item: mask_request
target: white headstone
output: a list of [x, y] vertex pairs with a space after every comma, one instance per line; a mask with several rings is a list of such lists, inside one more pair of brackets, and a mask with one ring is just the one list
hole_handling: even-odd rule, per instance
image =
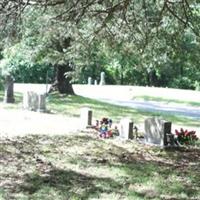
[[88, 85], [92, 85], [92, 78], [90, 77], [88, 77]]
[[105, 85], [106, 84], [105, 81], [105, 72], [101, 72], [100, 79], [100, 83], [98, 84], [102, 85]]
[[94, 80], [94, 85], [98, 85], [98, 84], [97, 80]]
[[133, 123], [130, 119], [126, 118], [124, 120], [123, 118], [120, 122], [120, 130], [119, 128], [120, 137], [124, 139], [133, 139]]
[[81, 128], [86, 128], [91, 125], [92, 125], [92, 110], [90, 108], [84, 107], [85, 108], [81, 108], [81, 114], [80, 118], [81, 122], [80, 125], [81, 123]]
[[167, 135], [170, 135], [171, 133], [171, 122], [166, 121], [158, 118], [149, 118], [147, 119], [146, 119], [144, 124], [145, 126], [145, 132], [144, 136], [145, 138], [145, 142], [158, 145], [163, 146], [167, 145]]

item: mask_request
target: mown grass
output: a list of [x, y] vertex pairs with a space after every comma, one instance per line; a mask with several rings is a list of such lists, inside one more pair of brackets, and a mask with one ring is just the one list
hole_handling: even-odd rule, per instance
[[200, 106], [200, 102], [188, 101], [181, 100], [171, 99], [159, 97], [147, 96], [138, 96], [134, 97], [135, 100], [139, 100], [152, 101], [167, 103], [168, 104], [172, 103], [183, 104], [192, 106], [196, 106], [198, 107]]
[[97, 199], [121, 200], [126, 199], [143, 200], [147, 199], [160, 200], [170, 200], [174, 199], [181, 200], [200, 199], [200, 164], [198, 160], [200, 159], [200, 148], [197, 147], [188, 149], [184, 148], [170, 150], [147, 146], [140, 144], [135, 141], [123, 141], [110, 139], [106, 140], [99, 139], [94, 132], [89, 131], [74, 135], [48, 137], [50, 136], [32, 136], [20, 137], [9, 139], [1, 139], [0, 152], [0, 200], [7, 200], [13, 199], [22, 200], [37, 200], [42, 199], [46, 200]]
[[166, 120], [172, 121], [174, 123], [180, 125], [198, 127], [200, 123], [200, 120], [193, 119], [178, 115], [173, 115], [175, 114], [170, 115], [163, 112], [148, 112], [123, 106], [119, 106], [107, 103], [102, 102], [88, 98], [83, 97], [79, 96], [64, 96], [56, 93], [48, 96], [47, 100], [48, 104], [48, 109], [49, 109], [53, 112], [60, 113], [69, 116], [75, 117], [79, 117], [80, 115], [80, 109], [83, 107], [88, 107], [92, 109], [93, 111], [93, 115], [95, 119], [100, 119], [103, 117], [108, 117], [112, 118], [115, 122], [119, 122], [121, 118], [127, 117], [130, 118], [137, 124], [143, 123], [146, 118], [156, 116], [156, 117], [160, 117]]
[[[102, 102], [92, 99], [79, 96], [65, 95], [61, 95], [57, 93], [53, 93], [48, 95], [47, 100], [47, 109], [54, 113], [61, 114], [71, 117], [80, 117], [80, 109], [83, 107], [90, 107], [93, 111], [93, 115], [94, 119], [100, 119], [103, 117], [109, 117], [113, 119], [117, 124], [121, 118], [127, 117], [133, 120], [137, 124], [143, 123], [146, 118], [151, 117], [159, 117], [171, 121], [175, 124], [193, 127], [199, 127], [200, 120], [196, 119], [193, 119], [179, 115], [169, 114], [162, 112], [147, 112], [143, 110], [135, 109], [123, 106], [119, 106], [107, 103]], [[0, 103], [0, 107], [8, 109], [22, 109], [22, 93], [15, 93], [15, 104], [6, 104]], [[0, 90], [0, 102], [2, 102], [4, 93]]]
[[[196, 147], [173, 149], [162, 149], [138, 143], [137, 141], [122, 141], [118, 139], [99, 139], [96, 133], [92, 129], [86, 132], [78, 133], [72, 135], [58, 136], [36, 135], [28, 135], [24, 137], [4, 138], [0, 137], [0, 199], [3, 200], [66, 200], [102, 199], [117, 200], [146, 200], [150, 199], [155, 200], [196, 200], [200, 199], [200, 143]], [[155, 115], [159, 115], [168, 120], [173, 120], [173, 122], [198, 126], [199, 121], [192, 120], [178, 116], [165, 115], [162, 113], [150, 113], [141, 111], [126, 107], [117, 106], [78, 96], [62, 96], [56, 93], [48, 96], [47, 102], [47, 106], [52, 112], [69, 116], [79, 117], [81, 107], [90, 107], [93, 111], [94, 117], [98, 119], [104, 116], [111, 117], [114, 121], [118, 121], [123, 117], [129, 117], [138, 123], [143, 122], [144, 118]], [[15, 109], [19, 107], [21, 100], [21, 95], [14, 105]]]

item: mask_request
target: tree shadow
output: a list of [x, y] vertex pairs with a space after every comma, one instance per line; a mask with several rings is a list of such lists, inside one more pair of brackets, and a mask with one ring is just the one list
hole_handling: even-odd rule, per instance
[[118, 192], [120, 188], [120, 184], [110, 178], [96, 177], [70, 170], [64, 170], [56, 168], [52, 168], [44, 177], [44, 175], [34, 174], [29, 174], [25, 175], [24, 180], [24, 181], [19, 187], [19, 191], [22, 192], [30, 194], [28, 195], [33, 195], [43, 188], [47, 187], [48, 189], [53, 188], [53, 190], [57, 191], [63, 195], [64, 195], [67, 200], [71, 197], [81, 199], [87, 199], [90, 197], [99, 197], [102, 192], [106, 193], [110, 193], [113, 192], [118, 193]]
[[[100, 139], [94, 135], [85, 134], [87, 135], [57, 136], [52, 137], [48, 136], [28, 136], [14, 140], [8, 141], [4, 143], [5, 149], [2, 148], [3, 160], [8, 160], [9, 167], [13, 165], [19, 167], [20, 163], [18, 159], [19, 155], [22, 163], [26, 163], [26, 167], [34, 167], [31, 173], [25, 173], [20, 179], [21, 183], [16, 182], [17, 192], [21, 192], [31, 197], [38, 194], [46, 188], [57, 192], [67, 197], [66, 199], [73, 197], [78, 199], [99, 198], [102, 193], [107, 194], [127, 195], [129, 185], [135, 184], [138, 185], [143, 185], [156, 180], [155, 175], [163, 181], [160, 187], [168, 188], [170, 183], [167, 181], [170, 176], [178, 177], [177, 183], [184, 187], [184, 193], [190, 196], [198, 195], [200, 177], [199, 168], [199, 163], [200, 149], [161, 149], [140, 144], [129, 142], [132, 148], [128, 148], [122, 143], [110, 139], [106, 140]], [[103, 177], [94, 171], [101, 168], [107, 170]], [[138, 193], [133, 189], [134, 195], [139, 197], [146, 196], [146, 193], [142, 194]], [[115, 179], [116, 175], [112, 176], [112, 170], [116, 170], [116, 173], [120, 172], [119, 178]], [[181, 181], [191, 175], [192, 177], [191, 182]], [[179, 193], [172, 188], [168, 190], [173, 194]], [[12, 151], [7, 151], [8, 146], [12, 147]], [[62, 159], [60, 168], [54, 166], [58, 166]], [[10, 157], [17, 163], [11, 162]], [[73, 148], [78, 149], [78, 151], [72, 151]], [[89, 170], [81, 170], [88, 167]], [[79, 170], [74, 170], [73, 166]], [[91, 174], [89, 171], [94, 170]], [[195, 166], [195, 170], [191, 169]], [[13, 178], [16, 175], [12, 174]], [[64, 162], [66, 165], [62, 165]], [[69, 168], [65, 166], [69, 165]]]

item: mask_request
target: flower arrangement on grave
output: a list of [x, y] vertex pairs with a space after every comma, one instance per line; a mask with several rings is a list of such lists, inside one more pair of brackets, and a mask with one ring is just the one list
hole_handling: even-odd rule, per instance
[[199, 140], [198, 139], [198, 138], [195, 131], [191, 131], [185, 130], [182, 128], [181, 127], [180, 131], [176, 130], [175, 131], [177, 141], [182, 145], [191, 145], [195, 143], [195, 141]]
[[118, 132], [117, 128], [116, 126], [113, 130], [112, 126], [113, 122], [112, 119], [107, 118], [103, 118], [99, 121], [100, 120], [96, 120], [96, 124], [95, 129], [99, 132], [99, 136], [102, 138], [107, 138], [114, 137], [112, 136], [118, 134]]

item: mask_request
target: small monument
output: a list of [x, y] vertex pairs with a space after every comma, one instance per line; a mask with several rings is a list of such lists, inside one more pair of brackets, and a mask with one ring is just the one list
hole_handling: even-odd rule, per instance
[[158, 118], [150, 118], [146, 119], [144, 124], [145, 126], [145, 135], [144, 133], [145, 142], [152, 144], [163, 146], [164, 146], [168, 145], [169, 141], [168, 141], [170, 137], [171, 133], [171, 122], [166, 121]]
[[38, 97], [38, 104], [37, 111], [40, 112], [45, 112], [46, 110], [46, 95], [44, 94], [39, 94], [37, 95]]
[[92, 78], [90, 77], [88, 77], [88, 85], [92, 85]]
[[5, 83], [4, 87], [5, 87], [4, 99], [4, 103], [13, 103], [15, 102], [14, 95], [14, 81], [11, 75], [7, 75], [5, 79]]
[[102, 85], [105, 85], [106, 84], [105, 79], [105, 72], [101, 72], [100, 79], [100, 83], [98, 84]]
[[45, 112], [46, 110], [46, 95], [44, 94], [37, 94], [36, 92], [30, 91], [28, 91], [24, 93], [23, 98], [23, 108], [29, 110], [34, 111]]
[[98, 84], [97, 80], [94, 80], [94, 85], [98, 85]]
[[87, 127], [92, 125], [92, 110], [89, 108], [85, 107], [81, 109], [81, 114], [80, 118], [81, 122], [80, 125], [81, 123], [81, 128], [87, 128]]
[[126, 118], [124, 119], [123, 119], [120, 121], [119, 134], [121, 138], [126, 139], [133, 139], [133, 121], [129, 120], [131, 119]]

